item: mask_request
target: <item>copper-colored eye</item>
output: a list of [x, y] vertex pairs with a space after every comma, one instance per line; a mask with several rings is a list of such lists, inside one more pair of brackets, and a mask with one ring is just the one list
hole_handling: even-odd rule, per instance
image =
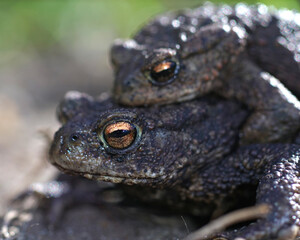
[[105, 128], [104, 133], [104, 138], [108, 145], [113, 148], [119, 149], [123, 149], [129, 147], [135, 140], [137, 132], [135, 126], [127, 122], [117, 122], [109, 125]]
[[165, 60], [161, 62], [157, 63], [151, 68], [150, 75], [153, 81], [158, 84], [161, 85], [168, 83], [172, 80], [173, 80], [176, 75], [178, 72], [178, 66], [176, 62], [172, 60], [168, 59], [170, 60]]

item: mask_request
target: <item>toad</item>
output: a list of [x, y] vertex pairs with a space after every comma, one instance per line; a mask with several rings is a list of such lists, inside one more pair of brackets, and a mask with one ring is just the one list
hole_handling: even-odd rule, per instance
[[300, 189], [299, 178], [299, 163], [300, 151], [298, 145], [273, 143], [269, 144], [255, 144], [237, 147], [239, 129], [247, 116], [247, 112], [238, 104], [231, 100], [221, 100], [213, 96], [204, 97], [187, 102], [144, 108], [119, 107], [110, 98], [94, 99], [88, 95], [70, 91], [58, 109], [58, 116], [63, 125], [56, 133], [50, 151], [50, 162], [64, 172], [96, 180], [107, 181], [115, 183], [176, 192], [182, 201], [195, 201], [202, 210], [199, 214], [212, 214], [216, 211], [228, 210], [228, 201], [239, 198], [237, 194], [241, 192], [253, 195], [257, 204], [264, 203], [270, 205], [270, 211], [266, 218], [259, 219], [254, 223], [234, 231], [226, 231], [213, 237], [220, 239], [234, 239], [238, 237], [245, 239], [295, 239], [299, 228]]
[[131, 40], [117, 40], [111, 48], [111, 57], [115, 72], [114, 97], [121, 104], [132, 106], [144, 106], [156, 104], [165, 104], [187, 100], [213, 92], [226, 98], [235, 98], [253, 111], [247, 120], [241, 132], [241, 143], [288, 142], [300, 126], [299, 102], [295, 96], [288, 91], [284, 84], [300, 97], [300, 85], [298, 77], [300, 73], [300, 56], [298, 47], [300, 30], [299, 21], [300, 17], [299, 13], [286, 10], [272, 11], [263, 5], [251, 6], [239, 4], [234, 7], [207, 4], [197, 9], [167, 13], [157, 17], [144, 27]]

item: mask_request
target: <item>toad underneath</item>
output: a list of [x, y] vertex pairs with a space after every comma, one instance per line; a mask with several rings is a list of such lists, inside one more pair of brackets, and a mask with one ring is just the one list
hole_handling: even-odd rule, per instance
[[[236, 147], [239, 140], [239, 130], [248, 114], [236, 102], [217, 98], [213, 96], [198, 99], [188, 102], [145, 108], [118, 107], [111, 99], [94, 99], [87, 95], [76, 92], [70, 92], [59, 107], [58, 116], [63, 125], [56, 133], [50, 152], [50, 162], [64, 172], [76, 175], [80, 175], [91, 179], [141, 187], [175, 192], [182, 202], [191, 201], [201, 208], [199, 215], [209, 215], [230, 210], [232, 207], [228, 201], [237, 200], [244, 194], [249, 194], [256, 199], [256, 204], [264, 203], [270, 205], [270, 211], [266, 218], [259, 219], [255, 223], [233, 231], [227, 231], [213, 237], [217, 239], [233, 239], [237, 237], [254, 240], [265, 239], [295, 239], [299, 228], [300, 193], [299, 176], [299, 163], [300, 151], [298, 145], [288, 144], [256, 144], [240, 147]], [[167, 193], [162, 201], [170, 204]]]

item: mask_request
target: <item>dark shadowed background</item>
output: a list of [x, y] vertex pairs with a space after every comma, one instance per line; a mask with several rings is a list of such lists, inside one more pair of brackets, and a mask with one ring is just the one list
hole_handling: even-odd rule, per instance
[[[55, 118], [55, 107], [66, 91], [71, 90], [85, 91], [93, 96], [111, 89], [113, 77], [108, 54], [111, 43], [116, 38], [128, 38], [142, 26], [150, 17], [167, 10], [198, 6], [202, 1], [192, 0], [178, 1], [170, 0], [112, 0], [108, 1], [100, 0], [25, 0], [0, 0], [0, 160], [1, 164], [0, 173], [0, 215], [4, 211], [7, 200], [34, 181], [45, 181], [55, 174], [56, 170], [46, 162], [48, 144], [45, 132], [52, 134], [59, 125]], [[261, 2], [281, 8], [300, 9], [299, 1], [293, 0], [266, 0]], [[254, 5], [257, 1], [245, 1]], [[222, 1], [232, 4], [237, 1]]]

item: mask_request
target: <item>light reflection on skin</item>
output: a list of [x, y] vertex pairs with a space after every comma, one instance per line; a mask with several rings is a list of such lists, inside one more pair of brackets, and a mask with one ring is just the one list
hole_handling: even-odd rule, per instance
[[287, 89], [285, 87], [282, 83], [275, 78], [273, 77], [267, 78], [266, 75], [268, 75], [267, 73], [263, 72], [262, 74], [261, 72], [261, 77], [265, 79], [270, 79], [268, 80], [270, 84], [271, 85], [278, 89], [280, 93], [289, 103], [293, 104], [296, 108], [300, 110], [300, 103], [296, 97]]

